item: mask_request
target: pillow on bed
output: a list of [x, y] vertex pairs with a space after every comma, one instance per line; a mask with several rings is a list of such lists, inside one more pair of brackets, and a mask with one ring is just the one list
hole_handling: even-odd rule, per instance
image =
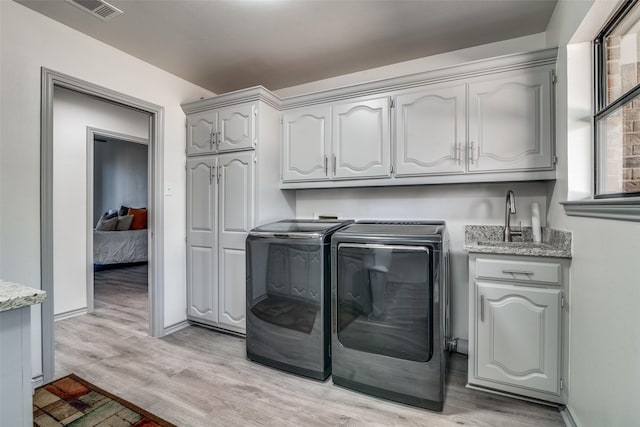
[[117, 213], [110, 214], [107, 212], [105, 212], [100, 218], [97, 223], [96, 226], [96, 230], [101, 221], [106, 220], [113, 218], [117, 218]]
[[116, 231], [126, 231], [130, 229], [134, 215], [126, 215], [124, 216], [119, 216], [117, 219]]
[[118, 220], [117, 216], [106, 219], [102, 218], [101, 218], [98, 223], [96, 227], [96, 230], [101, 231], [114, 231], [116, 228]]
[[143, 229], [147, 229], [147, 208], [129, 208], [128, 215], [133, 215], [133, 220], [130, 229], [132, 230]]
[[119, 210], [118, 212], [118, 216], [120, 217], [128, 215], [128, 213], [129, 207], [122, 205]]

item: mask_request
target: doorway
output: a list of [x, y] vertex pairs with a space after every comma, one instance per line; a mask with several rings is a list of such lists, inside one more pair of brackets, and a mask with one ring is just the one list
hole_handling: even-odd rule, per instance
[[[163, 127], [163, 107], [44, 68], [42, 72], [41, 134], [41, 259], [42, 288], [49, 296], [42, 306], [43, 383], [53, 380], [55, 365], [54, 340], [54, 302], [55, 298], [54, 283], [54, 239], [62, 237], [59, 232], [55, 234], [53, 217], [55, 197], [54, 189], [54, 92], [56, 88], [62, 88], [86, 95], [102, 101], [130, 109], [148, 115], [147, 125], [149, 146], [148, 151], [148, 272], [149, 294], [148, 302], [149, 314], [148, 331], [151, 336], [162, 336], [164, 331], [163, 257], [163, 243], [162, 239], [163, 213], [162, 185], [163, 179], [162, 159], [163, 147], [162, 131]], [[82, 207], [70, 206], [70, 210], [86, 208], [86, 204]], [[85, 266], [92, 265], [91, 259], [85, 259]], [[82, 256], [88, 253], [88, 249]]]

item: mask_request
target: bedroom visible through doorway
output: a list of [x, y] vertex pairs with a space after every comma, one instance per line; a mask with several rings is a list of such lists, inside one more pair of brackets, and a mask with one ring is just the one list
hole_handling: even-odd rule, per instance
[[148, 326], [148, 140], [131, 136], [115, 135], [103, 130], [88, 129], [87, 144], [93, 144], [93, 149], [87, 149], [88, 175], [93, 175], [92, 184], [88, 179], [88, 196], [92, 193], [92, 229], [88, 241], [93, 241], [91, 254], [93, 267], [87, 278], [88, 313], [98, 310], [117, 312], [124, 327], [147, 332]]

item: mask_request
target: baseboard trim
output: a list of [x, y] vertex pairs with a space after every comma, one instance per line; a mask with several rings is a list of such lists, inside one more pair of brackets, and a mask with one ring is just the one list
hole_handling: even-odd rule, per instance
[[568, 406], [564, 406], [560, 408], [560, 413], [564, 422], [566, 427], [578, 427], [578, 423], [577, 423], [575, 418], [572, 414], [570, 409]]
[[69, 311], [61, 313], [54, 315], [54, 321], [57, 321], [66, 319], [86, 314], [88, 313], [88, 309], [89, 308], [85, 307], [83, 308]]
[[34, 390], [44, 384], [44, 379], [42, 374], [32, 378], [32, 389]]
[[185, 320], [164, 328], [163, 332], [163, 336], [169, 335], [185, 328], [191, 325], [190, 324], [187, 320]]

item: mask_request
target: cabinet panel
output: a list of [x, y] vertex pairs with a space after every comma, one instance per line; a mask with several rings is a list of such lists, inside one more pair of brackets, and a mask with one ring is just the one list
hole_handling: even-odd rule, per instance
[[219, 323], [230, 329], [240, 332], [244, 332], [246, 328], [246, 281], [245, 250], [223, 248], [221, 252], [220, 267], [221, 265], [220, 294], [220, 310]]
[[461, 173], [465, 172], [464, 148], [466, 144], [465, 84], [455, 86], [429, 88], [419, 92], [401, 95], [396, 98], [396, 138], [395, 142], [396, 158], [396, 176]]
[[321, 180], [328, 178], [328, 151], [330, 147], [330, 114], [331, 110], [329, 106], [321, 106], [290, 111], [283, 113], [283, 143], [282, 147], [283, 169], [282, 177], [284, 181]]
[[483, 171], [524, 170], [548, 169], [553, 168], [551, 146], [551, 120], [552, 114], [551, 97], [552, 93], [551, 74], [549, 69], [512, 72], [503, 77], [493, 76], [489, 79], [469, 83], [469, 171]]
[[208, 247], [200, 247], [190, 245], [188, 249], [189, 260], [188, 267], [189, 292], [188, 293], [188, 315], [194, 316], [211, 321], [218, 321], [218, 302], [216, 293], [214, 264], [212, 262], [215, 258], [215, 252], [214, 248]]
[[389, 98], [385, 97], [372, 100], [346, 103], [334, 106], [332, 114], [333, 168], [333, 178], [362, 178], [385, 177], [390, 176], [390, 159]]
[[217, 271], [217, 256], [216, 252], [217, 242], [217, 195], [215, 182], [216, 158], [195, 158], [187, 160], [187, 205], [189, 206], [187, 218], [187, 261], [188, 269], [187, 280], [188, 284], [187, 303], [187, 314], [211, 321], [217, 321], [218, 313], [216, 269]]
[[476, 282], [476, 305], [477, 303], [476, 328], [476, 374], [478, 378], [528, 389], [532, 389], [559, 394], [560, 330], [560, 290], [556, 289], [537, 288]]
[[219, 261], [218, 281], [220, 300], [220, 314], [219, 323], [230, 329], [243, 333], [245, 329], [245, 301], [244, 297], [246, 285], [245, 276], [246, 272], [245, 257], [245, 242], [248, 232], [253, 226], [253, 194], [254, 152], [243, 152], [218, 156], [220, 213], [219, 222]]
[[256, 136], [255, 125], [256, 104], [251, 104], [239, 105], [219, 110], [218, 115], [219, 140], [218, 151], [229, 151], [250, 148], [254, 146]]
[[216, 148], [214, 143], [215, 133], [217, 130], [217, 112], [208, 111], [206, 112], [191, 114], [187, 116], [187, 155], [212, 154]]

